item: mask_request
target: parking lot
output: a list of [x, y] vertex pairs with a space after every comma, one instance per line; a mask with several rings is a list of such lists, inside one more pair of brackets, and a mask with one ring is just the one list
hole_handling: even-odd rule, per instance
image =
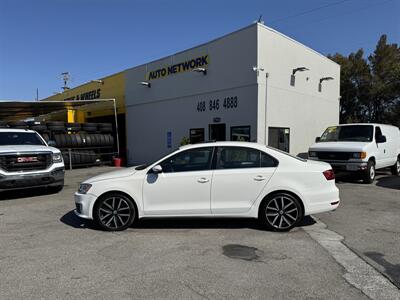
[[291, 298], [302, 299], [399, 299], [400, 273], [400, 178], [381, 173], [373, 185], [365, 185], [346, 178], [337, 182], [341, 195], [341, 205], [337, 211], [318, 215], [314, 218], [307, 218], [298, 228], [283, 234], [266, 231], [260, 228], [255, 220], [217, 219], [164, 219], [139, 221], [136, 226], [123, 232], [114, 233], [98, 231], [90, 222], [78, 219], [74, 214], [73, 194], [81, 181], [90, 176], [109, 171], [111, 166], [67, 171], [64, 190], [57, 194], [47, 194], [42, 191], [27, 190], [16, 193], [1, 194], [0, 209], [0, 299], [65, 299], [90, 298], [149, 299], [155, 298], [172, 299]]

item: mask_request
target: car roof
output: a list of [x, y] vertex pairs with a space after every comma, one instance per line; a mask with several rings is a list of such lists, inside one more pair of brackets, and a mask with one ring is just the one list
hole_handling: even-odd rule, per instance
[[346, 124], [340, 124], [337, 126], [342, 126], [357, 125], [366, 125], [381, 126], [387, 126], [396, 127], [396, 126], [388, 124], [372, 123], [350, 123]]
[[266, 145], [253, 142], [244, 142], [224, 141], [218, 141], [214, 142], [210, 141], [212, 142], [207, 142], [194, 144], [190, 144], [179, 147], [179, 149], [187, 149], [203, 147], [210, 147], [223, 146], [248, 147], [258, 149], [265, 149]]
[[0, 132], [28, 132], [35, 133], [35, 131], [27, 129], [23, 129], [7, 128], [0, 128]]

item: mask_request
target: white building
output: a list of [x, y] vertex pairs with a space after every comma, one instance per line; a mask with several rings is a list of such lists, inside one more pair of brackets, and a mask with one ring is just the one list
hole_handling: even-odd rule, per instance
[[128, 157], [128, 164], [148, 162], [156, 159], [176, 149], [184, 138], [189, 138], [193, 142], [216, 140], [230, 140], [243, 139], [267, 144], [297, 155], [304, 153], [325, 128], [339, 123], [340, 70], [340, 66], [317, 52], [272, 29], [257, 23], [204, 44], [146, 64], [126, 70], [125, 100], [126, 104], [126, 126]]

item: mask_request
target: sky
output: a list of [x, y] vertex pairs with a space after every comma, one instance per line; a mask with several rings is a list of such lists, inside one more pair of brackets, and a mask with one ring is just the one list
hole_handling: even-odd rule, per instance
[[261, 15], [265, 24], [325, 55], [339, 53], [346, 55], [363, 47], [367, 57], [373, 51], [380, 36], [387, 33], [389, 43], [400, 43], [400, 0], [232, 0], [228, 1], [210, 0], [195, 1], [185, 0], [10, 0], [0, 0], [0, 100], [35, 100], [37, 88], [41, 99], [61, 91], [62, 84], [61, 73], [68, 71], [71, 75], [70, 88], [186, 49], [211, 40], [246, 26], [258, 19]]

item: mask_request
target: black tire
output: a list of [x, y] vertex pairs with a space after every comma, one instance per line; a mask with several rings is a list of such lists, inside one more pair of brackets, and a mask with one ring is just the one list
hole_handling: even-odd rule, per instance
[[98, 126], [98, 130], [102, 133], [111, 133], [113, 132], [113, 128], [112, 124], [108, 123], [100, 123]]
[[29, 126], [27, 125], [23, 125], [19, 126], [12, 126], [13, 129], [29, 129]]
[[[102, 196], [96, 202], [93, 213], [94, 219], [100, 228], [106, 231], [120, 231], [125, 230], [132, 225], [137, 218], [137, 210], [136, 206], [130, 198], [125, 195], [121, 193], [110, 193]], [[117, 209], [118, 205], [118, 201], [121, 201], [120, 207], [121, 208]]]
[[20, 126], [24, 126], [28, 127], [27, 123], [26, 123], [23, 121], [9, 121], [8, 124], [9, 127], [14, 128], [19, 128]]
[[81, 129], [81, 125], [78, 123], [65, 123], [65, 129], [70, 132], [79, 132]]
[[44, 134], [41, 134], [44, 140], [47, 142], [50, 140], [49, 135], [46, 133], [42, 133]]
[[93, 140], [92, 135], [88, 134], [86, 136], [86, 146], [89, 147], [93, 147]]
[[83, 123], [82, 126], [82, 130], [89, 133], [93, 133], [97, 132], [98, 128], [97, 123]]
[[67, 138], [65, 134], [60, 135], [61, 137], [61, 144], [62, 146], [60, 147], [64, 148], [68, 148], [67, 143]]
[[261, 225], [272, 231], [283, 232], [289, 231], [299, 223], [303, 217], [304, 213], [299, 199], [291, 194], [283, 192], [279, 192], [270, 195], [264, 200], [260, 206], [259, 213], [259, 220]]
[[395, 164], [391, 167], [391, 171], [392, 175], [399, 176], [400, 176], [400, 155], [399, 155]]
[[81, 134], [75, 134], [76, 144], [77, 148], [82, 147], [82, 139]]
[[111, 135], [110, 134], [108, 138], [109, 140], [108, 146], [113, 147], [114, 145], [114, 137]]
[[64, 122], [62, 121], [49, 121], [45, 124], [47, 124], [47, 126], [53, 126], [60, 127], [64, 127]]
[[362, 179], [365, 184], [370, 184], [374, 182], [375, 176], [376, 174], [375, 165], [374, 161], [370, 160], [368, 162], [366, 171], [363, 174]]
[[47, 131], [47, 127], [44, 125], [31, 125], [30, 128], [32, 130], [39, 132], [39, 133]]
[[55, 136], [54, 134], [54, 139], [56, 143], [57, 148], [62, 148], [62, 144], [61, 146], [62, 142], [61, 139], [61, 135], [57, 134]]
[[53, 132], [61, 133], [65, 133], [66, 131], [64, 126], [50, 126], [49, 124], [48, 129], [49, 130]]

